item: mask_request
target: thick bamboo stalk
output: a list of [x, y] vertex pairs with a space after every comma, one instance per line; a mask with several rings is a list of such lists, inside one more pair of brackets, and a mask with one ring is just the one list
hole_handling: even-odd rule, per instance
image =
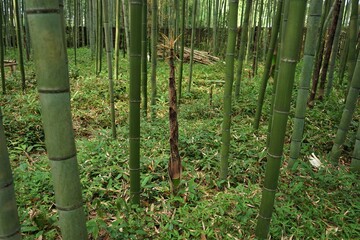
[[352, 171], [360, 172], [360, 122], [358, 125], [357, 135], [356, 133], [356, 139], [353, 152], [351, 164], [350, 166]]
[[109, 89], [109, 95], [110, 109], [111, 115], [110, 113], [111, 120], [112, 136], [115, 140], [116, 138], [116, 132], [115, 115], [114, 94], [114, 85], [113, 76], [112, 59], [111, 46], [110, 31], [110, 27], [108, 13], [109, 11], [108, 0], [102, 0], [103, 16], [104, 29], [105, 37], [105, 45], [107, 56], [108, 71]]
[[131, 41], [130, 48], [130, 100], [129, 123], [130, 131], [129, 135], [130, 151], [130, 158], [129, 162], [130, 172], [130, 193], [131, 203], [138, 205], [140, 204], [140, 106], [141, 98], [140, 100], [141, 78], [141, 36], [142, 14], [142, 0], [130, 0], [130, 37]]
[[119, 59], [120, 43], [120, 39], [121, 25], [120, 21], [121, 17], [121, 0], [116, 0], [116, 8], [115, 12], [116, 12], [115, 26], [116, 30], [115, 35], [115, 49], [114, 53], [115, 57], [114, 62], [115, 60], [115, 65], [114, 70], [115, 80], [118, 80], [119, 72]]
[[19, 58], [19, 63], [21, 75], [22, 89], [23, 93], [24, 92], [26, 87], [25, 76], [25, 72], [23, 56], [22, 33], [21, 35], [21, 31], [22, 25], [20, 22], [18, 0], [13, 0], [14, 9], [14, 13], [16, 26], [16, 35], [17, 43]]
[[336, 29], [337, 24], [339, 17], [340, 10], [341, 0], [335, 0], [334, 5], [333, 12], [332, 10], [333, 15], [332, 24], [331, 23], [329, 30], [328, 28], [327, 38], [323, 59], [323, 64], [321, 70], [320, 81], [318, 98], [319, 100], [323, 100], [325, 92], [326, 77], [327, 75], [330, 60], [331, 56], [332, 48], [334, 40]]
[[275, 21], [271, 32], [271, 38], [269, 47], [266, 58], [265, 66], [258, 98], [257, 110], [256, 111], [254, 123], [254, 129], [258, 130], [264, 100], [265, 94], [266, 89], [269, 77], [270, 77], [270, 73], [272, 62], [274, 56], [274, 52], [276, 44], [278, 37], [279, 30], [281, 17], [281, 12], [282, 8], [283, 0], [279, 0], [275, 17]]
[[351, 11], [351, 15], [349, 29], [349, 48], [347, 60], [347, 65], [349, 66], [348, 71], [348, 89], [350, 85], [353, 73], [355, 68], [357, 55], [356, 46], [358, 42], [358, 18], [359, 0], [352, 0]]
[[238, 5], [238, 0], [230, 0], [229, 3], [228, 28], [228, 35], [226, 55], [226, 60], [225, 58], [226, 66], [225, 84], [224, 91], [224, 108], [223, 112], [222, 135], [221, 157], [220, 164], [220, 180], [226, 180], [228, 173], [228, 165], [231, 134], [230, 136], [231, 114], [231, 110], [232, 106], [231, 102], [232, 96], [232, 89], [234, 77], [234, 56], [236, 40], [237, 31]]
[[10, 163], [8, 151], [6, 144], [6, 140], [4, 128], [2, 119], [3, 117], [1, 107], [0, 108], [0, 167], [0, 207], [0, 239], [9, 240], [17, 240], [21, 239], [20, 224], [17, 210], [13, 178]]
[[309, 93], [310, 82], [312, 71], [314, 64], [314, 58], [318, 43], [317, 35], [319, 31], [320, 25], [320, 20], [322, 8], [322, 2], [317, 0], [311, 0], [310, 5], [305, 44], [304, 49], [303, 67], [302, 68], [298, 90], [296, 105], [295, 115], [294, 120], [294, 130], [292, 134], [291, 140], [290, 153], [290, 158], [288, 168], [292, 168], [294, 164], [299, 157], [300, 153], [304, 127], [305, 123], [305, 117], [307, 104], [306, 103]]
[[179, 71], [178, 90], [178, 107], [180, 104], [180, 102], [182, 94], [182, 89], [183, 71], [184, 56], [185, 38], [185, 4], [186, 0], [182, 0], [181, 15], [181, 34], [180, 53], [180, 64]]
[[264, 184], [260, 208], [260, 212], [256, 228], [256, 236], [260, 239], [266, 239], [269, 231], [270, 222], [273, 210], [280, 169], [286, 130], [287, 121], [289, 113], [292, 92], [294, 81], [296, 65], [299, 55], [299, 51], [301, 47], [303, 28], [306, 10], [307, 0], [289, 0], [289, 16], [284, 35], [283, 49], [281, 51], [281, 60], [278, 78], [276, 95], [274, 105], [273, 118], [269, 145], [268, 150]]
[[199, 0], [194, 0], [193, 6], [192, 19], [192, 24], [191, 41], [191, 45], [190, 62], [189, 79], [187, 91], [190, 93], [191, 90], [192, 78], [194, 58], [194, 42], [196, 26], [196, 22], [197, 6], [197, 1]]
[[337, 166], [342, 150], [342, 145], [344, 144], [353, 114], [357, 105], [357, 102], [360, 91], [360, 54], [357, 60], [357, 62], [351, 82], [349, 90], [347, 96], [344, 109], [342, 115], [341, 119], [336, 135], [332, 149], [330, 153], [330, 159], [333, 164]]
[[330, 97], [329, 96], [332, 90], [334, 77], [335, 66], [338, 52], [339, 48], [340, 39], [340, 35], [342, 27], [342, 20], [346, 1], [342, 0], [340, 8], [339, 18], [337, 23], [336, 30], [333, 43], [331, 57], [329, 65], [328, 78], [328, 83], [326, 87], [326, 97]]
[[3, 6], [3, 1], [0, 1], [0, 68], [2, 87], [2, 93], [5, 94], [6, 94], [6, 83], [4, 65], [4, 53], [5, 47], [3, 37], [3, 10], [2, 12]]
[[143, 113], [146, 118], [147, 114], [147, 103], [148, 99], [147, 94], [147, 0], [143, 0], [142, 11], [142, 47], [141, 56], [142, 60], [141, 69], [142, 75], [141, 80], [142, 78], [142, 107]]
[[247, 0], [246, 2], [246, 6], [244, 20], [242, 27], [241, 38], [240, 43], [240, 47], [238, 59], [238, 66], [236, 75], [235, 94], [235, 98], [239, 98], [240, 94], [240, 86], [242, 75], [243, 67], [243, 63], [245, 56], [246, 46], [248, 35], [249, 19], [253, 1], [251, 0]]
[[60, 13], [58, 0], [39, 1], [35, 0], [29, 0], [27, 3], [27, 11], [29, 22], [30, 34], [32, 39], [38, 90], [40, 98], [43, 125], [45, 134], [45, 142], [50, 163], [55, 194], [56, 207], [59, 213], [59, 224], [63, 239], [88, 239], [87, 235], [79, 174], [71, 115], [70, 102], [70, 89], [68, 71], [66, 48], [63, 42], [62, 16]]
[[158, 0], [152, 0], [152, 16], [151, 37], [151, 46], [152, 44], [151, 50], [152, 54], [151, 59], [151, 115], [152, 119], [155, 119], [156, 115], [156, 108], [157, 86], [156, 81], [157, 59], [157, 52], [158, 30]]

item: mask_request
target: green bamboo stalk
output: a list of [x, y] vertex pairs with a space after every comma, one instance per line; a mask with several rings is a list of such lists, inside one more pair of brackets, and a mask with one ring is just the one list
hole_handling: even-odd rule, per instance
[[128, 0], [122, 0], [122, 6], [124, 22], [124, 27], [126, 43], [127, 48], [127, 52], [130, 53], [130, 35], [129, 24], [129, 20], [127, 8], [128, 4]]
[[5, 47], [3, 37], [3, 10], [2, 12], [3, 6], [3, 1], [0, 1], [0, 68], [2, 87], [2, 93], [5, 94], [6, 94], [6, 83], [4, 65], [4, 53]]
[[130, 171], [130, 193], [131, 203], [138, 205], [140, 204], [140, 106], [141, 98], [140, 100], [141, 77], [141, 42], [142, 10], [142, 4], [143, 0], [130, 0], [130, 39], [131, 41], [129, 58], [130, 56], [130, 106], [129, 123], [130, 131], [129, 135], [130, 151], [130, 159], [129, 163]]
[[278, 42], [277, 47], [277, 51], [275, 60], [274, 77], [274, 82], [272, 90], [272, 94], [271, 98], [269, 116], [268, 125], [268, 129], [266, 145], [268, 147], [269, 145], [271, 132], [273, 116], [273, 111], [277, 86], [279, 70], [280, 62], [282, 47], [282, 43], [284, 42], [285, 30], [287, 23], [288, 19], [289, 1], [290, 0], [284, 0], [282, 7], [281, 19], [279, 33], [280, 36]]
[[151, 59], [151, 107], [152, 120], [156, 118], [156, 107], [157, 87], [156, 80], [157, 58], [157, 52], [158, 30], [158, 0], [152, 0], [152, 16], [151, 37], [151, 46], [152, 44], [151, 50], [152, 54]]
[[289, 0], [289, 9], [288, 16], [289, 16], [285, 31], [284, 40], [281, 52], [281, 60], [278, 78], [276, 95], [274, 105], [273, 117], [270, 140], [268, 149], [266, 171], [259, 217], [256, 228], [256, 236], [260, 239], [266, 239], [269, 231], [270, 222], [273, 210], [275, 199], [275, 194], [277, 188], [284, 143], [287, 121], [289, 113], [292, 92], [294, 81], [296, 65], [299, 55], [299, 51], [301, 47], [303, 28], [306, 10], [307, 2], [306, 0]]
[[346, 37], [343, 49], [342, 50], [340, 58], [339, 71], [339, 85], [341, 85], [343, 84], [343, 80], [346, 68], [347, 61], [349, 49], [349, 39], [350, 29], [348, 28], [346, 33]]
[[179, 107], [180, 103], [182, 93], [182, 89], [183, 71], [184, 55], [185, 37], [185, 4], [186, 0], [182, 0], [181, 17], [181, 34], [180, 53], [180, 64], [179, 71], [178, 90], [178, 105]]
[[360, 122], [358, 125], [357, 135], [356, 133], [356, 139], [353, 152], [351, 164], [350, 166], [352, 171], [360, 172]]
[[315, 104], [315, 97], [317, 92], [320, 72], [323, 62], [323, 57], [325, 42], [325, 34], [327, 26], [326, 21], [329, 11], [331, 3], [331, 0], [325, 0], [324, 5], [324, 9], [323, 13], [321, 17], [321, 22], [320, 24], [321, 28], [319, 31], [318, 36], [319, 40], [318, 48], [316, 52], [315, 61], [312, 77], [312, 84], [310, 93], [308, 101], [308, 106], [312, 108]]
[[242, 27], [241, 34], [240, 47], [238, 59], [238, 66], [236, 75], [235, 94], [235, 98], [238, 99], [240, 95], [240, 84], [242, 76], [243, 67], [243, 63], [245, 56], [246, 46], [248, 34], [249, 21], [251, 9], [253, 1], [251, 0], [247, 0], [246, 2], [246, 6], [244, 20]]
[[309, 93], [310, 82], [312, 71], [314, 64], [314, 58], [318, 44], [318, 40], [317, 35], [319, 31], [320, 25], [320, 21], [322, 9], [322, 1], [315, 0], [311, 0], [310, 4], [309, 13], [304, 51], [303, 63], [298, 90], [297, 97], [293, 131], [291, 139], [290, 153], [290, 157], [288, 167], [291, 169], [298, 158], [299, 158], [301, 147], [305, 122], [305, 117], [307, 104], [306, 103]]
[[110, 106], [111, 116], [112, 136], [115, 140], [116, 138], [116, 131], [115, 116], [114, 95], [114, 85], [113, 78], [112, 57], [111, 49], [110, 28], [108, 12], [109, 12], [108, 0], [102, 0], [103, 18], [104, 29], [105, 37], [105, 45], [107, 56], [108, 71], [109, 87], [109, 94]]
[[354, 70], [355, 68], [357, 55], [355, 54], [357, 53], [356, 48], [358, 37], [358, 15], [359, 1], [357, 0], [352, 0], [351, 11], [350, 23], [349, 28], [350, 33], [349, 34], [349, 47], [347, 60], [348, 70], [348, 88], [349, 88]]
[[193, 62], [194, 54], [194, 42], [196, 26], [196, 20], [197, 8], [197, 4], [198, 0], [194, 0], [193, 4], [192, 21], [191, 41], [191, 45], [190, 60], [189, 80], [187, 90], [190, 94], [192, 81], [193, 66], [194, 60]]
[[[229, 155], [230, 141], [231, 109], [232, 88], [233, 84], [234, 74], [234, 56], [236, 40], [237, 31], [238, 5], [238, 0], [230, 0], [229, 3], [228, 28], [228, 35], [226, 55], [226, 60], [225, 58], [226, 66], [225, 84], [224, 93], [224, 107], [222, 129], [222, 144], [221, 149], [220, 172], [220, 180], [226, 180], [228, 173], [228, 165]], [[248, 0], [248, 4], [251, 4], [251, 0]]]
[[283, 0], [278, 0], [277, 4], [278, 4], [273, 26], [272, 25], [271, 38], [270, 43], [266, 58], [265, 66], [258, 98], [257, 110], [256, 111], [254, 123], [254, 128], [256, 131], [259, 127], [260, 118], [261, 116], [265, 93], [269, 77], [270, 77], [270, 71], [274, 54], [274, 52], [276, 44], [278, 37], [279, 30], [281, 17], [281, 12], [282, 8]]
[[218, 54], [218, 22], [219, 16], [218, 18], [219, 6], [219, 0], [214, 0], [214, 4], [213, 19], [213, 53], [216, 57]]
[[17, 43], [19, 58], [19, 63], [21, 75], [22, 89], [23, 92], [25, 92], [26, 85], [25, 80], [25, 72], [23, 56], [23, 50], [22, 39], [21, 30], [22, 26], [20, 22], [18, 0], [13, 0], [14, 9], [14, 13], [16, 26], [16, 35]]
[[121, 0], [116, 0], [116, 8], [115, 12], [116, 17], [115, 22], [115, 26], [116, 30], [115, 35], [115, 49], [114, 53], [115, 57], [114, 62], [115, 60], [115, 65], [114, 70], [115, 80], [118, 80], [119, 72], [119, 60], [120, 42], [121, 24], [120, 25], [121, 13], [121, 9], [120, 11], [121, 5]]
[[254, 11], [253, 10], [252, 20], [251, 24], [252, 24], [251, 30], [249, 34], [249, 36], [247, 48], [247, 56], [246, 61], [250, 63], [251, 57], [254, 55], [250, 53], [253, 52], [255, 46], [254, 45], [254, 37], [256, 29], [256, 25], [257, 13], [259, 11], [257, 11], [259, 3], [260, 0], [255, 0]]
[[143, 113], [146, 118], [147, 114], [147, 100], [148, 102], [147, 93], [147, 0], [143, 0], [142, 9], [142, 48], [141, 55], [142, 61], [141, 67], [142, 75], [142, 107]]
[[0, 167], [0, 207], [0, 239], [9, 240], [16, 240], [21, 239], [20, 224], [17, 210], [13, 178], [10, 163], [8, 151], [6, 144], [6, 138], [3, 123], [3, 117], [1, 107], [0, 108]]
[[356, 67], [355, 67], [350, 86], [347, 96], [344, 109], [342, 115], [341, 119], [336, 135], [332, 149], [330, 153], [330, 159], [333, 164], [337, 166], [342, 150], [342, 145], [344, 144], [346, 137], [352, 118], [354, 112], [357, 105], [357, 102], [360, 91], [360, 54], [357, 59]]
[[263, 10], [264, 0], [260, 0], [260, 8], [258, 24], [257, 28], [254, 42], [253, 55], [253, 68], [252, 66], [253, 71], [253, 75], [254, 77], [257, 73], [259, 57], [259, 52], [261, 39], [262, 27], [262, 22]]
[[39, 1], [35, 0], [27, 0], [27, 10], [31, 39], [32, 39], [38, 90], [40, 98], [43, 125], [44, 129], [46, 146], [50, 163], [55, 194], [56, 207], [59, 213], [59, 224], [63, 240], [74, 239], [88, 239], [86, 228], [81, 191], [81, 189], [72, 122], [71, 118], [69, 81], [66, 49], [63, 40], [62, 15], [60, 13], [58, 0]]
[[96, 11], [97, 9], [97, 18], [96, 25], [97, 23], [96, 32], [96, 74], [97, 76], [100, 74], [102, 66], [102, 53], [103, 47], [102, 42], [103, 44], [102, 35], [103, 35], [102, 32], [102, 0], [97, 0]]
[[329, 96], [332, 90], [334, 77], [335, 66], [338, 52], [340, 39], [340, 35], [342, 26], [342, 21], [344, 10], [346, 0], [342, 0], [340, 8], [339, 19], [337, 23], [336, 30], [334, 38], [333, 47], [330, 61], [328, 73], [328, 83], [326, 89], [326, 97], [330, 97]]
[[78, 1], [80, 0], [73, 0], [74, 8], [74, 24], [73, 37], [73, 41], [74, 57], [74, 61], [75, 67], [77, 64], [77, 52], [78, 42], [79, 22], [78, 15], [79, 11], [78, 6]]
[[341, 2], [341, 0], [335, 0], [334, 2], [332, 14], [333, 16], [332, 23], [328, 29], [327, 34], [327, 39], [324, 52], [323, 60], [323, 64], [321, 68], [320, 82], [319, 87], [319, 91], [318, 98], [319, 100], [323, 100], [325, 93], [325, 89], [326, 79], [328, 71], [331, 55], [336, 29], [337, 24], [339, 17]]

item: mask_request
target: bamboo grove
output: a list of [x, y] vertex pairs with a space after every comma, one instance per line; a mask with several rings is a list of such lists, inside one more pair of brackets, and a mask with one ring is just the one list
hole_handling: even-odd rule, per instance
[[[142, 152], [150, 150], [140, 148], [142, 141], [142, 123], [153, 124], [161, 116], [158, 112], [161, 91], [158, 82], [159, 61], [167, 61], [170, 69], [168, 78], [169, 104], [169, 159], [167, 168], [171, 195], [176, 198], [187, 180], [181, 176], [186, 172], [181, 154], [181, 127], [182, 109], [187, 97], [197, 95], [193, 87], [200, 83], [193, 71], [208, 56], [224, 62], [222, 69], [223, 79], [211, 81], [212, 86], [222, 86], [222, 123], [219, 127], [218, 171], [216, 175], [220, 191], [226, 191], [228, 180], [236, 177], [231, 174], [232, 154], [238, 154], [237, 149], [232, 149], [234, 137], [243, 134], [232, 129], [233, 107], [248, 97], [242, 90], [242, 82], [246, 77], [259, 82], [259, 89], [254, 89], [253, 93], [257, 94], [257, 106], [253, 113], [253, 135], [258, 137], [263, 129], [267, 129], [266, 164], [256, 226], [253, 232], [258, 239], [268, 239], [271, 234], [270, 224], [276, 204], [281, 169], [286, 167], [289, 174], [296, 174], [297, 167], [308, 160], [302, 153], [303, 141], [307, 133], [308, 111], [315, 111], [316, 104], [327, 102], [334, 94], [342, 95], [343, 100], [338, 107], [342, 114], [334, 128], [332, 145], [324, 161], [336, 167], [344, 165], [354, 172], [360, 172], [360, 128], [359, 119], [355, 119], [360, 86], [359, 1], [355, 0], [183, 0], [47, 0], [5, 0], [0, 2], [0, 52], [2, 92], [6, 97], [9, 82], [17, 76], [21, 82], [21, 94], [27, 94], [28, 89], [34, 87], [29, 81], [28, 65], [34, 61], [38, 97], [40, 102], [46, 149], [49, 162], [62, 239], [88, 239], [87, 220], [82, 193], [72, 119], [69, 65], [80, 66], [77, 48], [88, 48], [94, 65], [93, 72], [99, 81], [108, 81], [108, 92], [104, 95], [108, 104], [104, 109], [109, 116], [108, 127], [112, 140], [127, 139], [129, 147], [126, 165], [119, 166], [129, 172], [128, 203], [142, 208], [144, 204], [141, 175], [143, 171]], [[0, 239], [21, 239], [21, 233], [12, 173], [6, 138], [1, 109], [8, 106], [0, 107]], [[120, 81], [126, 82], [128, 88], [126, 98], [128, 109], [116, 109], [115, 104], [119, 98], [114, 86]], [[344, 145], [353, 122], [357, 122], [357, 131], [349, 160], [344, 154]], [[119, 111], [127, 112], [128, 135], [119, 132]], [[10, 76], [6, 73], [6, 67], [13, 69], [17, 64], [21, 73]], [[8, 60], [4, 57], [9, 50], [17, 53], [16, 60]], [[270, 111], [263, 111], [266, 99], [270, 99]], [[124, 72], [129, 75], [128, 79], [124, 79]], [[67, 55], [70, 48], [73, 55]], [[301, 74], [295, 74], [298, 67]], [[124, 71], [125, 62], [129, 64]], [[339, 93], [338, 89], [346, 89]]]

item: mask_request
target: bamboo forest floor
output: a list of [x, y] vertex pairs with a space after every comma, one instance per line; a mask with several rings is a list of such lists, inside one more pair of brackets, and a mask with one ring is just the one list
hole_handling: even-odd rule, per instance
[[[254, 132], [252, 124], [256, 106], [260, 77], [249, 78], [249, 66], [246, 67], [239, 100], [233, 102], [229, 175], [224, 190], [219, 189], [218, 173], [221, 142], [222, 102], [223, 91], [221, 85], [214, 85], [211, 101], [209, 93], [213, 80], [224, 80], [224, 62], [207, 66], [198, 64], [194, 66], [192, 92], [187, 94], [188, 64], [184, 68], [183, 96], [179, 116], [179, 148], [183, 163], [183, 179], [181, 192], [177, 197], [170, 196], [167, 175], [167, 164], [169, 159], [168, 128], [168, 65], [160, 59], [157, 72], [158, 94], [155, 120], [151, 120], [149, 110], [148, 119], [142, 118], [141, 127], [141, 174], [142, 200], [140, 209], [128, 206], [129, 194], [128, 147], [128, 65], [126, 59], [121, 58], [120, 80], [115, 81], [116, 124], [118, 136], [116, 140], [111, 139], [107, 73], [105, 62], [100, 77], [95, 77], [94, 66], [88, 49], [79, 49], [77, 69], [73, 62], [73, 51], [69, 50], [72, 113], [75, 132], [85, 207], [88, 218], [87, 225], [91, 239], [254, 239], [254, 230], [259, 209], [266, 158], [266, 137], [270, 97], [272, 81], [268, 90], [259, 132]], [[342, 112], [345, 88], [337, 88], [327, 101], [317, 103], [307, 114], [302, 156], [296, 172], [292, 173], [286, 169], [292, 125], [289, 120], [285, 149], [285, 153], [270, 231], [271, 239], [357, 239], [360, 235], [360, 200], [359, 176], [348, 171], [359, 118], [359, 110], [355, 114], [338, 168], [327, 163], [327, 154], [330, 150]], [[46, 156], [33, 63], [29, 61], [26, 65], [27, 83], [26, 95], [21, 93], [19, 70], [7, 79], [7, 95], [1, 97], [9, 150], [13, 168], [19, 212], [24, 239], [60, 239], [48, 160]], [[309, 164], [308, 157], [313, 152], [324, 164], [322, 168], [316, 170]], [[292, 119], [294, 106], [293, 101], [290, 119]], [[149, 66], [149, 93], [150, 97], [150, 70]], [[297, 77], [301, 71], [298, 65]], [[259, 76], [263, 73], [260, 65]]]

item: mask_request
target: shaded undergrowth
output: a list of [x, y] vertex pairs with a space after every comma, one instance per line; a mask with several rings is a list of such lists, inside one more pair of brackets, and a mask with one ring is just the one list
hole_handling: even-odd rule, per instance
[[[168, 96], [167, 90], [168, 68], [166, 63], [160, 61], [158, 65], [158, 95], [155, 119], [142, 119], [141, 126], [141, 174], [142, 200], [140, 208], [129, 206], [128, 135], [128, 92], [127, 59], [121, 59], [119, 80], [115, 80], [116, 118], [118, 137], [115, 141], [110, 136], [110, 115], [106, 71], [96, 78], [94, 74], [94, 65], [87, 49], [80, 49], [77, 68], [70, 63], [71, 100], [85, 208], [88, 217], [87, 226], [92, 239], [245, 239], [254, 238], [254, 229], [261, 197], [261, 189], [266, 161], [266, 138], [269, 104], [272, 82], [268, 88], [264, 112], [259, 131], [254, 132], [252, 125], [255, 110], [260, 77], [249, 80], [246, 67], [239, 100], [234, 100], [232, 122], [232, 138], [230, 152], [229, 177], [223, 190], [219, 189], [218, 173], [221, 142], [222, 104], [222, 84], [212, 82], [224, 79], [224, 64], [220, 62], [212, 66], [194, 65], [192, 93], [186, 93], [187, 77], [184, 81], [184, 87], [179, 116], [179, 142], [180, 154], [183, 160], [183, 178], [181, 192], [175, 197], [170, 195], [167, 173], [167, 165], [169, 157], [168, 134]], [[273, 239], [354, 239], [360, 235], [359, 215], [360, 211], [358, 175], [349, 172], [348, 167], [359, 117], [357, 112], [351, 126], [339, 167], [333, 167], [327, 163], [327, 154], [331, 148], [337, 125], [340, 119], [343, 105], [343, 89], [339, 88], [325, 101], [319, 103], [307, 113], [302, 157], [299, 161], [298, 170], [294, 173], [285, 170], [292, 128], [290, 120], [286, 140], [284, 160], [270, 233]], [[59, 239], [59, 230], [48, 162], [45, 152], [44, 135], [42, 130], [34, 70], [31, 62], [26, 65], [28, 86], [26, 94], [21, 94], [18, 73], [13, 76], [8, 76], [7, 83], [8, 94], [1, 98], [6, 132], [14, 174], [19, 211], [24, 239]], [[325, 165], [320, 169], [313, 169], [306, 158], [314, 152]], [[213, 94], [209, 94], [212, 84]], [[186, 64], [184, 77], [188, 70]]]

